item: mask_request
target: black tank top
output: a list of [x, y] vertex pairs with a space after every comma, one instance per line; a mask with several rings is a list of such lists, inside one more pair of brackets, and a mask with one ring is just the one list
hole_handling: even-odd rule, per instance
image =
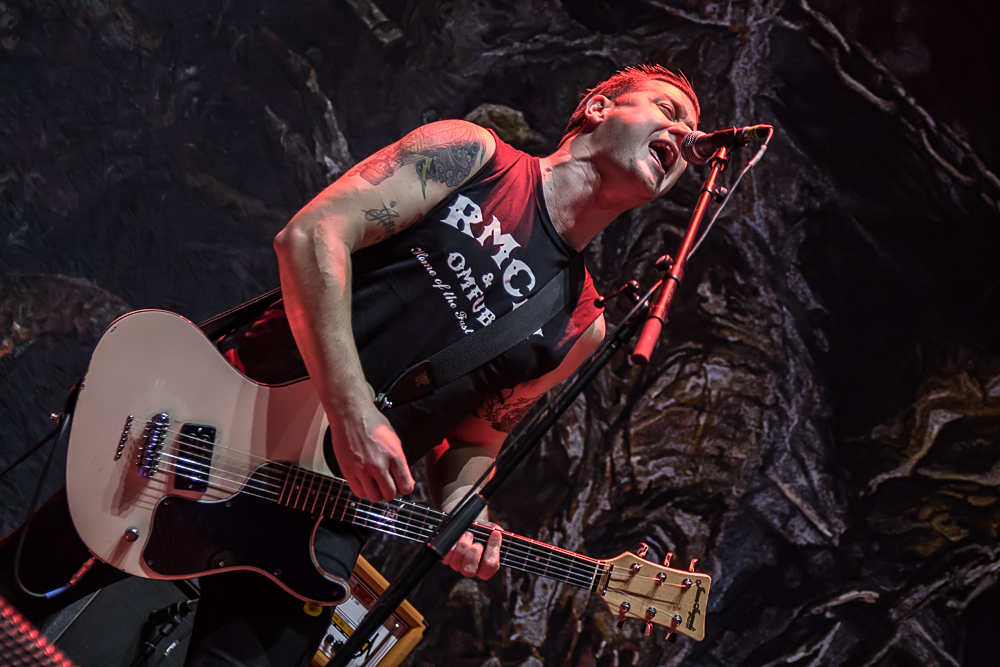
[[[401, 372], [476, 330], [491, 325], [534, 294], [569, 265], [574, 279], [569, 302], [576, 306], [565, 308], [526, 340], [484, 366], [422, 398], [386, 411], [387, 417], [400, 436], [409, 460], [414, 462], [439, 443], [449, 430], [478, 408], [488, 398], [555, 369], [583, 331], [595, 320], [600, 311], [592, 304], [597, 295], [580, 255], [555, 231], [545, 207], [538, 159], [516, 150], [496, 138], [496, 152], [472, 179], [444, 200], [418, 222], [389, 239], [352, 254], [352, 328], [366, 378], [376, 391], [384, 391]], [[245, 328], [224, 345], [227, 357], [254, 380], [275, 384], [305, 373], [287, 325], [282, 305], [279, 301], [251, 326]]]

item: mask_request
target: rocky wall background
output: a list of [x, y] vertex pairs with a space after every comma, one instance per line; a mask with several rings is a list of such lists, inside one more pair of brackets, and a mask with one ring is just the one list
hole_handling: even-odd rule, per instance
[[[664, 342], [646, 369], [620, 362], [607, 369], [493, 505], [507, 528], [596, 558], [612, 557], [646, 540], [654, 557], [697, 558], [714, 579], [704, 643], [643, 636], [638, 621], [618, 632], [598, 596], [509, 571], [484, 584], [437, 571], [413, 599], [431, 626], [410, 665], [701, 665], [996, 665], [1000, 556], [1000, 293], [996, 259], [1000, 245], [1000, 139], [994, 121], [1000, 58], [987, 48], [1000, 11], [994, 2], [912, 0], [672, 0], [242, 0], [2, 0], [0, 19], [0, 466], [11, 462], [41, 436], [107, 323], [133, 308], [164, 308], [200, 320], [278, 285], [271, 239], [299, 207], [352, 164], [424, 122], [467, 116], [535, 155], [552, 151], [581, 92], [625, 65], [655, 61], [687, 73], [702, 98], [702, 130], [764, 122], [778, 130], [769, 152], [745, 180], [687, 271]], [[606, 293], [628, 278], [653, 281], [652, 259], [676, 248], [704, 171], [692, 168], [671, 196], [624, 216], [591, 246], [588, 261], [600, 289]], [[38, 456], [0, 480], [0, 522], [5, 533], [22, 520], [43, 458]], [[365, 552], [391, 579], [413, 553], [410, 544], [378, 539]]]

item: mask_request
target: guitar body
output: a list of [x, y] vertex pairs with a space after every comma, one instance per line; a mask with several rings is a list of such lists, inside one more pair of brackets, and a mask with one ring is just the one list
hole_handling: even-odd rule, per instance
[[174, 313], [148, 310], [126, 314], [111, 325], [94, 351], [74, 413], [67, 460], [67, 492], [72, 521], [85, 544], [102, 560], [127, 573], [149, 578], [177, 579], [239, 569], [259, 571], [299, 598], [336, 605], [350, 594], [346, 582], [323, 572], [313, 556], [312, 539], [318, 520], [308, 512], [292, 512], [272, 501], [288, 482], [289, 464], [330, 476], [321, 450], [328, 423], [309, 380], [278, 386], [255, 384], [230, 366], [195, 325]]

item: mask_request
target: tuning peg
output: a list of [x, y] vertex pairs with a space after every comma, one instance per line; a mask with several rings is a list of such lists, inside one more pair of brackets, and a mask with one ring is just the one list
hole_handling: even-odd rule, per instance
[[642, 566], [641, 563], [635, 562], [637, 563], [633, 563], [630, 567], [632, 574], [636, 574], [640, 571]]
[[693, 558], [690, 563], [689, 568], [689, 572], [695, 572], [695, 569], [698, 562], [698, 558]]
[[665, 581], [667, 576], [665, 572], [661, 572], [656, 575], [656, 580], [658, 584], [663, 584]]
[[674, 615], [671, 620], [671, 624], [667, 634], [664, 638], [669, 642], [676, 643], [677, 639], [677, 633], [676, 628], [679, 626], [683, 619], [680, 615]]
[[690, 589], [693, 584], [693, 583], [690, 578], [685, 578], [681, 584], [684, 591]]
[[664, 566], [669, 567], [673, 556], [673, 552], [667, 552], [664, 559], [663, 564]]
[[647, 543], [641, 542], [639, 547], [636, 552], [636, 555], [640, 558], [644, 558], [649, 548]]
[[630, 609], [630, 603], [627, 601], [623, 601], [620, 606], [617, 627], [619, 630], [623, 627], [627, 614]]
[[645, 617], [646, 619], [645, 627], [644, 631], [644, 635], [648, 636], [651, 635], [652, 627], [652, 620], [655, 616], [657, 612], [654, 607], [649, 607], [646, 611]]

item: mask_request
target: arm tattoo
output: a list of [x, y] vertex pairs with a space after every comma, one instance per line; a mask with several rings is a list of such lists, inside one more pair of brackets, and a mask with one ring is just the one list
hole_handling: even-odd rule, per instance
[[475, 414], [489, 422], [492, 428], [499, 432], [510, 433], [536, 402], [538, 397], [526, 398], [520, 398], [512, 401], [512, 392], [505, 397], [502, 393], [490, 398], [477, 410]]
[[399, 217], [399, 213], [393, 210], [396, 205], [396, 201], [391, 201], [388, 206], [383, 205], [383, 209], [378, 209], [362, 210], [367, 221], [377, 222], [382, 227], [383, 231], [378, 240], [380, 241], [391, 237], [396, 231], [396, 223], [395, 219]]
[[481, 165], [485, 152], [485, 147], [473, 129], [466, 127], [459, 129], [449, 125], [444, 127], [421, 127], [394, 144], [380, 151], [358, 165], [353, 170], [372, 185], [377, 185], [393, 175], [401, 166], [413, 164], [420, 179], [424, 198], [426, 199], [426, 186], [429, 179], [455, 187], [471, 173], [478, 159]]

